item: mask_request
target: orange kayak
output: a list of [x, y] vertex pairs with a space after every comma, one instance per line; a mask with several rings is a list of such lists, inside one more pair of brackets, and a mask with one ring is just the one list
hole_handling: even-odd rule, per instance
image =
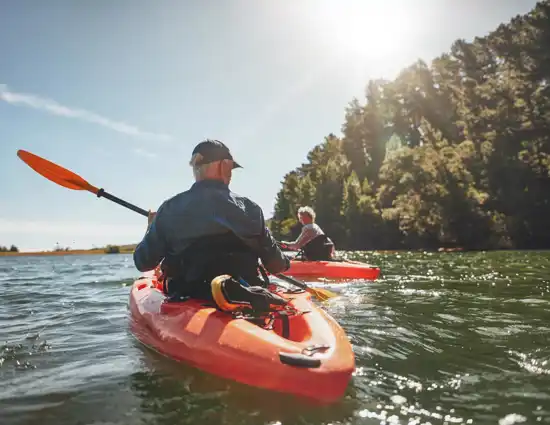
[[349, 260], [341, 261], [302, 261], [293, 259], [290, 263], [290, 268], [285, 273], [292, 276], [313, 277], [321, 277], [339, 279], [362, 279], [373, 280], [377, 279], [380, 273], [380, 268], [363, 263]]
[[354, 354], [345, 332], [331, 316], [312, 302], [310, 294], [304, 291], [296, 292], [277, 288], [277, 294], [290, 299], [289, 308], [281, 313], [273, 312], [264, 317], [254, 318], [221, 311], [201, 300], [186, 300], [182, 302], [166, 302], [156, 277], [151, 273], [134, 282], [131, 289], [129, 303], [131, 319], [130, 328], [138, 340], [157, 351], [178, 361], [184, 362], [212, 374], [248, 385], [293, 395], [322, 404], [333, 403], [343, 396], [355, 368]]

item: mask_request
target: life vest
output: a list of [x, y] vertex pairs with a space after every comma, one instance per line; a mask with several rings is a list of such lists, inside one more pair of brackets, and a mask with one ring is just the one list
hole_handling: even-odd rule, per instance
[[334, 244], [329, 237], [324, 234], [317, 236], [304, 246], [302, 248], [302, 254], [303, 258], [307, 261], [330, 261], [332, 258], [334, 250]]
[[189, 296], [195, 298], [212, 299], [211, 283], [214, 278], [221, 275], [229, 275], [237, 279], [242, 279], [250, 285], [268, 285], [258, 276], [258, 256], [235, 235], [231, 231], [227, 233], [202, 237], [191, 244], [179, 256], [171, 255], [166, 257], [162, 264], [162, 268], [166, 282], [164, 286], [166, 295]]

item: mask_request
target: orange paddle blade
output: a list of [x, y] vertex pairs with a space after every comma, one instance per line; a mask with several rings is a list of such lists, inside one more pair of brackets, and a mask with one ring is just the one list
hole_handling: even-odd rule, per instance
[[71, 171], [64, 168], [45, 159], [24, 150], [18, 150], [17, 154], [21, 160], [22, 160], [35, 171], [51, 181], [69, 189], [78, 190], [86, 190], [96, 194], [98, 193], [99, 189], [93, 186], [81, 177]]

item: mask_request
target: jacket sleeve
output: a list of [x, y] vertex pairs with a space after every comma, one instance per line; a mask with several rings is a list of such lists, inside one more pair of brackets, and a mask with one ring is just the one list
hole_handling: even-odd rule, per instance
[[263, 231], [260, 240], [259, 256], [265, 268], [272, 274], [283, 272], [289, 269], [290, 265], [290, 261], [280, 249], [275, 240], [272, 236], [263, 219], [263, 215], [262, 213]]
[[155, 269], [164, 257], [166, 254], [166, 241], [162, 233], [162, 207], [161, 205], [150, 226], [147, 230], [142, 240], [136, 247], [133, 256], [134, 262], [136, 267], [140, 272], [144, 272]]

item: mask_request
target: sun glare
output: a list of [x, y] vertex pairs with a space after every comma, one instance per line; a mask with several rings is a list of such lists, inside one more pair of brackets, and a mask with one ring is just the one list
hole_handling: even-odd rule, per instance
[[378, 69], [392, 68], [412, 46], [415, 36], [415, 29], [420, 24], [414, 19], [415, 11], [411, 9], [412, 2], [385, 0], [380, 1], [364, 0], [319, 0], [315, 9], [313, 20], [318, 26], [319, 40], [328, 55], [361, 66], [369, 64], [374, 65]]

